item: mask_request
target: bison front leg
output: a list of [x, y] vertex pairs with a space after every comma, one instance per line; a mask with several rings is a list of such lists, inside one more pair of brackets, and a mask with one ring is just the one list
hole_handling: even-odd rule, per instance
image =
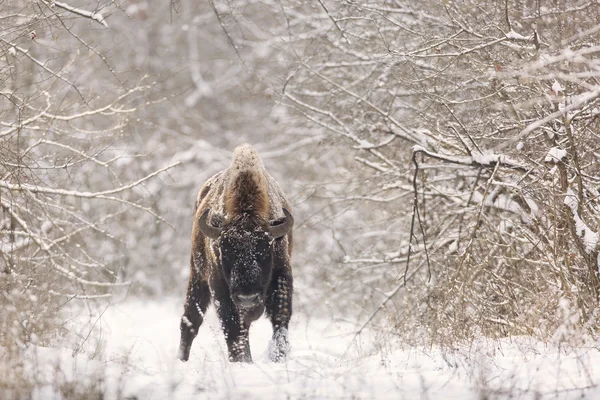
[[285, 361], [290, 348], [288, 340], [288, 327], [292, 312], [292, 301], [293, 285], [291, 276], [283, 273], [278, 276], [274, 276], [268, 294], [266, 307], [266, 311], [271, 321], [273, 328], [273, 335], [269, 347], [269, 357], [272, 362], [281, 362]]
[[180, 360], [185, 361], [189, 360], [189, 355], [193, 341], [196, 336], [201, 325], [210, 300], [210, 291], [207, 282], [202, 281], [198, 278], [196, 273], [192, 272], [188, 285], [188, 289], [184, 309], [184, 313], [181, 319], [180, 325], [181, 337], [178, 356]]
[[224, 287], [220, 290], [215, 288], [215, 304], [221, 324], [228, 348], [229, 360], [232, 362], [244, 362], [253, 363], [249, 343], [249, 324], [241, 318], [239, 312], [230, 297], [228, 288]]

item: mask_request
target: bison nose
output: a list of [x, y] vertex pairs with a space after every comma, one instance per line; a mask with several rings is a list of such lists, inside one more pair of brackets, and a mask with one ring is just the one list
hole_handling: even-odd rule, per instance
[[240, 305], [245, 308], [249, 308], [257, 304], [258, 302], [259, 295], [260, 294], [257, 293], [253, 294], [237, 294], [237, 298]]

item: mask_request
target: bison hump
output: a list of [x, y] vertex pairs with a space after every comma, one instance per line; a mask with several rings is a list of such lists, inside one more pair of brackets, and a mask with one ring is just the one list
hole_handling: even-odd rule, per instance
[[253, 147], [247, 144], [235, 148], [232, 163], [228, 171], [227, 185], [225, 195], [225, 206], [227, 215], [239, 215], [245, 212], [252, 213], [267, 219], [269, 214], [268, 182], [265, 168], [259, 155]]

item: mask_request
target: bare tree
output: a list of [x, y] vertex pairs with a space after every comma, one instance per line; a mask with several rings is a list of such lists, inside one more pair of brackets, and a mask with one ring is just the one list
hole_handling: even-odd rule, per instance
[[176, 164], [169, 164], [143, 173], [133, 162], [142, 154], [129, 144], [132, 123], [153, 98], [148, 96], [154, 84], [140, 74], [118, 72], [109, 58], [109, 47], [105, 38], [111, 13], [119, 11], [113, 2], [71, 3], [48, 1], [15, 1], [3, 5], [0, 17], [0, 258], [0, 303], [3, 311], [0, 326], [0, 345], [18, 348], [29, 342], [44, 343], [55, 334], [55, 313], [72, 298], [93, 299], [111, 297], [111, 288], [130, 284], [118, 271], [124, 267], [122, 249], [129, 240], [126, 221], [131, 213], [150, 214], [157, 224], [165, 221], [152, 209], [152, 200], [145, 189], [146, 184]]

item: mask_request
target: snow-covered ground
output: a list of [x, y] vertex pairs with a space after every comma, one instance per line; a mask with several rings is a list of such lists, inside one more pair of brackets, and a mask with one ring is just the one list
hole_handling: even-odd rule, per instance
[[[34, 399], [62, 399], [56, 388], [56, 377], [80, 387], [79, 392], [87, 388], [103, 391], [105, 399], [392, 399], [468, 399], [501, 398], [533, 399], [544, 398], [600, 398], [600, 353], [597, 348], [559, 348], [555, 345], [545, 345], [525, 337], [493, 341], [482, 340], [467, 347], [444, 351], [434, 348], [401, 348], [400, 343], [367, 333], [351, 346], [356, 326], [350, 323], [336, 321], [333, 316], [309, 316], [301, 312], [295, 314], [290, 331], [292, 350], [288, 361], [279, 365], [267, 361], [267, 348], [271, 332], [270, 324], [264, 318], [254, 323], [250, 332], [254, 364], [230, 364], [227, 359], [225, 344], [214, 311], [210, 311], [192, 348], [189, 362], [183, 363], [175, 359], [179, 337], [180, 299], [167, 298], [162, 302], [131, 300], [109, 306], [100, 318], [79, 315], [74, 317], [68, 328], [79, 332], [80, 339], [88, 337], [76, 354], [70, 349], [31, 348], [27, 358], [32, 361], [31, 374], [37, 375], [38, 380], [54, 382], [35, 390]], [[90, 335], [90, 322], [95, 325]]]

